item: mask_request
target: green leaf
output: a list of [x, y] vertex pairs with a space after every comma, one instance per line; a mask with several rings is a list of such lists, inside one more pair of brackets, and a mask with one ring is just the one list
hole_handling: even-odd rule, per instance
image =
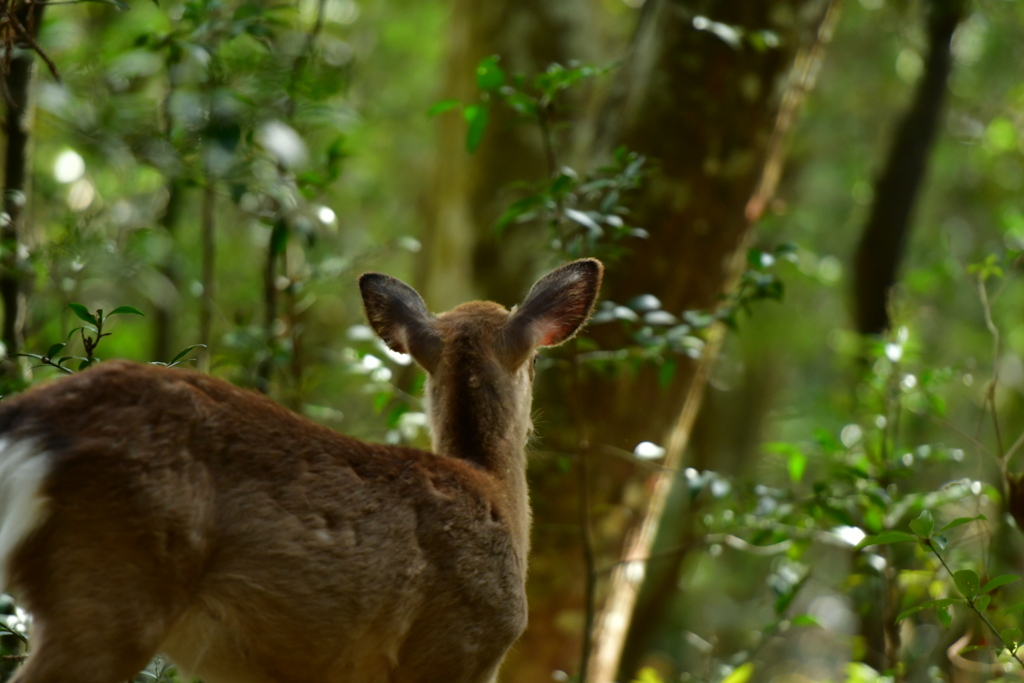
[[1000, 635], [1005, 643], [1010, 647], [1013, 648], [1018, 641], [1022, 638], [1022, 632], [1020, 628], [1014, 627], [1007, 628], [1000, 631]]
[[734, 670], [724, 678], [722, 679], [720, 683], [746, 683], [751, 677], [754, 672], [754, 664], [751, 662], [747, 662]]
[[28, 647], [29, 643], [25, 635], [14, 629], [13, 629], [5, 624], [0, 624], [0, 631], [11, 634], [23, 642]]
[[995, 651], [999, 649], [990, 646], [980, 645], [971, 645], [961, 649], [958, 653], [966, 653], [981, 650], [986, 650]]
[[901, 621], [911, 615], [926, 609], [936, 608], [937, 609], [944, 609], [953, 604], [958, 603], [963, 603], [964, 601], [958, 598], [946, 598], [942, 599], [929, 601], [908, 609], [900, 613], [896, 618], [897, 622]]
[[810, 572], [806, 572], [796, 583], [791, 585], [788, 590], [781, 594], [776, 600], [774, 607], [777, 615], [782, 615], [790, 605], [804, 585], [810, 577]]
[[799, 483], [801, 480], [805, 471], [807, 460], [806, 456], [802, 451], [796, 450], [789, 454], [787, 465], [790, 478], [793, 483]]
[[405, 414], [409, 412], [410, 408], [408, 404], [404, 403], [399, 403], [389, 411], [386, 420], [387, 425], [389, 429], [397, 429], [401, 418]]
[[969, 569], [957, 570], [953, 575], [954, 581], [958, 589], [963, 595], [969, 599], [974, 598], [978, 593], [980, 583], [977, 573]]
[[108, 318], [114, 315], [132, 314], [145, 317], [145, 315], [139, 310], [131, 306], [123, 305], [116, 308], [107, 315]]
[[288, 240], [289, 232], [287, 223], [283, 220], [278, 220], [274, 225], [272, 231], [269, 244], [269, 248], [271, 256], [276, 256], [284, 252]]
[[63, 350], [67, 343], [56, 343], [51, 346], [46, 353], [46, 357], [51, 359]]
[[660, 675], [657, 670], [652, 667], [644, 667], [639, 671], [636, 679], [634, 679], [632, 683], [664, 683], [664, 679]]
[[991, 595], [980, 595], [974, 600], [974, 605], [978, 612], [983, 612], [989, 605], [991, 601]]
[[602, 200], [599, 209], [602, 214], [612, 214], [617, 207], [620, 199], [620, 194], [618, 190], [611, 190]]
[[79, 366], [78, 370], [81, 371], [86, 369], [96, 362], [97, 359], [93, 358], [94, 359], [83, 359]]
[[100, 4], [107, 4], [111, 5], [115, 7], [120, 11], [126, 11], [130, 9], [129, 5], [128, 5], [120, 0], [85, 0], [91, 2], [96, 2]]
[[948, 607], [940, 607], [937, 611], [939, 620], [942, 625], [946, 628], [950, 628], [951, 624], [951, 615], [949, 611]]
[[913, 532], [922, 537], [928, 538], [931, 534], [934, 527], [934, 521], [931, 514], [928, 510], [924, 510], [918, 518], [911, 521], [909, 526]]
[[791, 621], [792, 626], [802, 626], [823, 628], [818, 620], [812, 616], [807, 614], [803, 614], [794, 617]]
[[575, 209], [565, 208], [564, 213], [567, 218], [586, 228], [596, 235], [602, 235], [604, 230], [586, 213]]
[[658, 379], [659, 385], [662, 389], [666, 389], [674, 376], [677, 367], [677, 363], [674, 358], [669, 357], [663, 362], [658, 371]]
[[533, 209], [544, 202], [544, 195], [537, 194], [533, 194], [516, 201], [505, 210], [495, 223], [495, 230], [500, 235], [504, 229], [510, 224], [517, 221], [523, 216], [527, 214]]
[[874, 545], [886, 545], [895, 543], [910, 542], [918, 542], [918, 538], [911, 534], [893, 530], [884, 531], [879, 534], [866, 536], [855, 548], [857, 550]]
[[968, 265], [966, 269], [969, 274], [976, 275], [981, 283], [992, 277], [1001, 278], [1004, 276], [1004, 271], [998, 263], [997, 257], [993, 254], [989, 254], [983, 262]]
[[296, 181], [301, 185], [305, 187], [318, 187], [325, 183], [324, 177], [321, 174], [314, 171], [306, 171], [296, 175]]
[[468, 124], [468, 128], [466, 142], [467, 150], [471, 153], [476, 151], [482, 140], [487, 125], [489, 114], [488, 106], [484, 103], [465, 106], [463, 110], [464, 117]]
[[263, 15], [263, 8], [251, 3], [246, 3], [237, 8], [234, 12], [232, 18], [235, 21], [240, 21], [259, 17]]
[[1013, 605], [1002, 610], [1002, 614], [1006, 615], [1019, 610], [1024, 609], [1024, 602], [1020, 602]]
[[950, 522], [939, 530], [943, 532], [956, 527], [976, 521], [988, 521], [984, 514], [973, 517], [963, 517], [957, 518]]
[[687, 310], [683, 312], [683, 319], [693, 327], [697, 329], [703, 329], [711, 326], [715, 321], [714, 315], [698, 310]]
[[498, 65], [499, 57], [496, 55], [484, 58], [478, 65], [476, 71], [477, 84], [480, 89], [487, 92], [496, 90], [505, 84], [505, 76], [504, 72]]
[[528, 95], [517, 90], [511, 90], [507, 88], [502, 90], [501, 95], [508, 106], [521, 115], [531, 118], [538, 118], [539, 110], [536, 100]]
[[563, 197], [571, 191], [578, 183], [578, 175], [571, 169], [563, 168], [563, 172], [559, 173], [550, 186], [550, 194], [557, 198]]
[[428, 117], [433, 117], [439, 114], [462, 106], [462, 101], [455, 99], [446, 99], [437, 102], [429, 108], [427, 113]]
[[169, 367], [174, 365], [183, 359], [192, 351], [197, 348], [206, 348], [206, 345], [202, 344], [196, 344], [188, 347], [179, 352], [168, 364]]
[[982, 588], [980, 592], [983, 594], [988, 593], [996, 588], [1016, 581], [1020, 579], [1019, 575], [1009, 574], [1005, 574], [993, 578], [986, 583]]
[[98, 325], [97, 321], [93, 314], [83, 305], [78, 303], [68, 303], [67, 306], [78, 318], [93, 325]]

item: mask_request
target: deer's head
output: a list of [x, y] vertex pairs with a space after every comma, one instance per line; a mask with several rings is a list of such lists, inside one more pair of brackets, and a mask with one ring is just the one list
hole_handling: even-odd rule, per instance
[[522, 304], [510, 311], [495, 302], [468, 302], [437, 316], [431, 314], [417, 292], [400, 280], [372, 272], [361, 276], [360, 286], [368, 320], [377, 333], [393, 351], [410, 354], [429, 373], [426, 389], [434, 451], [466, 459], [488, 467], [497, 455], [521, 451], [532, 427], [530, 416], [534, 358], [537, 348], [558, 345], [574, 336], [589, 316], [599, 289], [604, 267], [595, 259], [582, 259], [560, 267], [537, 281]]

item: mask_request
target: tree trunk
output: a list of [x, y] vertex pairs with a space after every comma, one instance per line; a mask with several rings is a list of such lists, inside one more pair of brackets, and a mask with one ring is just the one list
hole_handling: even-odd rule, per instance
[[[509, 304], [516, 302], [536, 275], [538, 235], [512, 229], [499, 243], [492, 225], [510, 201], [501, 191], [511, 182], [543, 180], [548, 174], [541, 137], [535, 125], [517, 124], [507, 106], [491, 106], [491, 118], [481, 145], [472, 155], [466, 149], [466, 122], [454, 111], [438, 117], [438, 153], [433, 185], [429, 189], [422, 269], [418, 276], [423, 294], [433, 307], [442, 310], [472, 298], [486, 298]], [[597, 9], [590, 0], [564, 0], [554, 3], [543, 0], [493, 0], [489, 2], [453, 0], [442, 97], [470, 103], [477, 101], [478, 91], [473, 73], [481, 58], [498, 54], [501, 66], [509, 75], [521, 73], [531, 78], [553, 62], [566, 63], [574, 58], [587, 63], [594, 55], [590, 15]], [[565, 148], [570, 129], [555, 130], [556, 145]]]
[[[667, 311], [713, 310], [739, 276], [751, 227], [773, 194], [780, 172], [785, 137], [805, 91], [812, 86], [823, 43], [830, 37], [836, 14], [833, 3], [799, 0], [689, 3], [685, 6], [666, 0], [647, 0], [630, 55], [594, 129], [594, 149], [603, 156], [620, 144], [650, 157], [656, 169], [643, 189], [631, 221], [649, 231], [651, 237], [637, 245], [631, 257], [610, 272], [603, 296], [621, 302], [643, 293], [656, 293]], [[702, 386], [718, 349], [722, 330], [715, 330], [700, 362], [682, 362], [667, 388], [661, 390], [655, 368], [646, 368], [635, 375], [619, 375], [615, 389], [599, 389], [598, 380], [586, 390], [589, 430], [597, 440], [630, 450], [642, 439], [667, 444], [666, 469], [653, 478], [653, 495], [642, 522], [627, 540], [623, 563], [612, 573], [608, 599], [596, 633], [590, 681], [614, 681], [647, 558], [671, 487], [671, 472], [679, 468], [702, 398]], [[623, 343], [614, 332], [602, 332], [608, 348]]]
[[881, 334], [890, 326], [888, 293], [896, 281], [896, 272], [904, 251], [911, 224], [911, 214], [926, 173], [928, 157], [934, 140], [952, 64], [951, 39], [967, 8], [963, 0], [932, 0], [928, 25], [929, 49], [923, 76], [918, 84], [914, 99], [899, 126], [883, 171], [875, 185], [875, 199], [856, 254], [854, 273], [855, 314], [857, 330], [862, 334]]
[[[35, 53], [23, 44], [16, 48], [3, 84], [6, 95], [6, 116], [3, 124], [6, 143], [3, 205], [4, 219], [0, 224], [0, 296], [4, 309], [2, 340], [8, 354], [20, 353], [24, 340], [24, 326], [26, 311], [26, 281], [28, 276], [27, 251], [24, 244], [27, 234], [26, 218], [30, 175], [30, 133], [33, 115], [31, 95], [31, 88], [35, 71]], [[45, 4], [22, 7], [17, 13], [18, 23], [34, 36], [41, 22]]]
[[[599, 159], [620, 144], [648, 156], [655, 168], [634, 207], [631, 222], [649, 231], [650, 239], [637, 241], [629, 259], [610, 271], [603, 289], [603, 297], [623, 302], [638, 294], [655, 293], [669, 312], [715, 308], [737, 274], [752, 223], [765, 204], [761, 178], [776, 177], [782, 146], [776, 139], [780, 111], [785, 99], [779, 96], [802, 48], [813, 43], [827, 4], [818, 0], [794, 0], [681, 3], [651, 0], [645, 5], [631, 54], [621, 70], [616, 86], [595, 126], [593, 147]], [[683, 362], [668, 391], [659, 391], [655, 372], [643, 372], [638, 378], [622, 377], [616, 390], [602, 392], [600, 401], [588, 405], [598, 435], [630, 451], [638, 441], [666, 435], [679, 412], [696, 364]], [[778, 46], [756, 49], [751, 42], [770, 30]], [[638, 395], [659, 400], [655, 411], [648, 402], [635, 400]], [[609, 345], [621, 342], [609, 331]], [[696, 30], [716, 21], [714, 30]], [[733, 46], [720, 33], [739, 43]], [[802, 92], [803, 84], [790, 89]]]

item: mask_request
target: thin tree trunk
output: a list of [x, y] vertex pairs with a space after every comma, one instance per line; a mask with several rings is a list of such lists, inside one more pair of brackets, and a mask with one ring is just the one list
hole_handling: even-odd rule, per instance
[[[740, 339], [733, 339], [733, 352], [741, 355], [744, 369], [741, 379], [729, 390], [720, 390], [710, 383], [705, 390], [700, 413], [692, 429], [686, 465], [700, 471], [710, 468], [726, 476], [742, 477], [759, 469], [755, 459], [760, 455], [764, 421], [769, 411], [775, 406], [778, 358], [764, 353], [756, 335], [748, 327]], [[700, 525], [693, 523], [705, 502], [702, 496], [692, 497], [689, 481], [677, 470], [654, 542], [648, 555], [656, 560], [647, 564], [645, 575], [634, 609], [619, 668], [620, 675], [639, 670], [655, 639], [680, 610], [685, 612], [691, 596], [680, 584], [680, 572], [691, 551], [706, 548]]]
[[208, 177], [203, 197], [201, 227], [202, 234], [201, 241], [202, 248], [201, 275], [202, 293], [200, 301], [199, 322], [199, 343], [206, 346], [199, 355], [199, 369], [203, 372], [209, 372], [212, 352], [211, 335], [211, 327], [215, 296], [216, 276], [216, 236], [215, 232], [216, 186], [214, 181]]
[[896, 272], [904, 251], [911, 226], [911, 215], [926, 175], [928, 159], [935, 137], [952, 63], [951, 40], [954, 32], [964, 15], [966, 5], [963, 0], [932, 0], [928, 25], [929, 49], [923, 76], [918, 84], [914, 99], [899, 126], [883, 171], [875, 185], [875, 199], [856, 254], [854, 269], [854, 292], [856, 327], [861, 334], [881, 334], [890, 326], [888, 293], [896, 281]]
[[306, 374], [306, 358], [304, 344], [304, 335], [306, 328], [306, 313], [309, 307], [305, 299], [307, 292], [301, 285], [306, 264], [304, 251], [302, 246], [293, 241], [288, 246], [281, 259], [289, 285], [284, 292], [282, 318], [284, 322], [288, 343], [288, 384], [281, 398], [282, 402], [296, 412], [303, 413], [305, 405], [304, 378]]
[[[7, 143], [4, 166], [5, 170], [3, 204], [4, 220], [0, 221], [0, 246], [2, 253], [0, 260], [0, 299], [3, 303], [4, 315], [2, 338], [7, 354], [20, 353], [24, 340], [24, 326], [26, 313], [27, 255], [24, 243], [28, 230], [26, 226], [30, 175], [29, 159], [33, 113], [31, 91], [35, 70], [35, 53], [21, 45], [11, 60], [9, 72], [3, 79], [7, 97], [4, 132]], [[18, 13], [19, 23], [35, 35], [41, 22], [45, 3], [21, 8]]]
[[304, 378], [306, 371], [306, 358], [304, 353], [305, 309], [300, 306], [301, 302], [299, 298], [303, 291], [292, 286], [288, 292], [286, 302], [290, 348], [289, 353], [289, 371], [291, 384], [284, 398], [285, 404], [296, 412], [303, 413], [305, 401]]
[[[178, 270], [176, 262], [175, 237], [183, 204], [184, 184], [179, 175], [180, 171], [172, 170], [167, 183], [167, 202], [159, 223], [169, 241], [169, 248], [156, 269], [165, 279], [167, 286], [159, 289], [154, 301], [154, 332], [152, 356], [155, 361], [168, 362], [172, 357], [175, 334], [175, 305], [178, 294]], [[174, 121], [171, 110], [173, 98], [176, 86], [173, 73], [178, 60], [173, 60], [167, 65], [168, 73], [168, 89], [163, 102], [162, 112], [164, 120], [164, 136], [169, 144], [173, 144]]]
[[257, 368], [257, 379], [256, 388], [263, 393], [270, 393], [270, 380], [274, 369], [278, 330], [278, 308], [279, 292], [277, 284], [278, 263], [286, 247], [288, 232], [288, 227], [284, 218], [278, 218], [272, 229], [268, 243], [264, 268], [264, 308], [265, 356], [260, 362]]
[[644, 517], [639, 526], [626, 541], [624, 553], [612, 576], [609, 592], [594, 638], [590, 665], [591, 681], [610, 683], [615, 680], [635, 605], [646, 570], [647, 561], [654, 543], [667, 501], [700, 408], [707, 379], [720, 347], [723, 330], [716, 327], [714, 340], [705, 349], [704, 356], [690, 385], [690, 391], [673, 432], [666, 453], [664, 467], [655, 478], [655, 486]]
[[182, 206], [184, 189], [183, 184], [179, 179], [173, 178], [168, 181], [167, 190], [167, 203], [160, 224], [170, 242], [170, 247], [157, 267], [158, 272], [165, 278], [167, 286], [162, 288], [155, 302], [154, 323], [153, 359], [163, 362], [169, 361], [173, 352], [175, 333], [175, 302], [178, 290], [178, 269], [175, 262], [176, 256], [174, 242]]

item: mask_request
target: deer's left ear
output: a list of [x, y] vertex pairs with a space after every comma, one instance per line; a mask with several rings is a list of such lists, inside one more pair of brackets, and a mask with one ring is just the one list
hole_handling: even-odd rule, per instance
[[537, 347], [558, 345], [574, 336], [589, 317], [599, 290], [603, 273], [602, 263], [595, 259], [582, 259], [558, 268], [542, 278], [535, 284], [523, 302], [511, 315], [502, 330], [503, 344], [506, 359], [510, 367], [516, 367], [526, 360]]

